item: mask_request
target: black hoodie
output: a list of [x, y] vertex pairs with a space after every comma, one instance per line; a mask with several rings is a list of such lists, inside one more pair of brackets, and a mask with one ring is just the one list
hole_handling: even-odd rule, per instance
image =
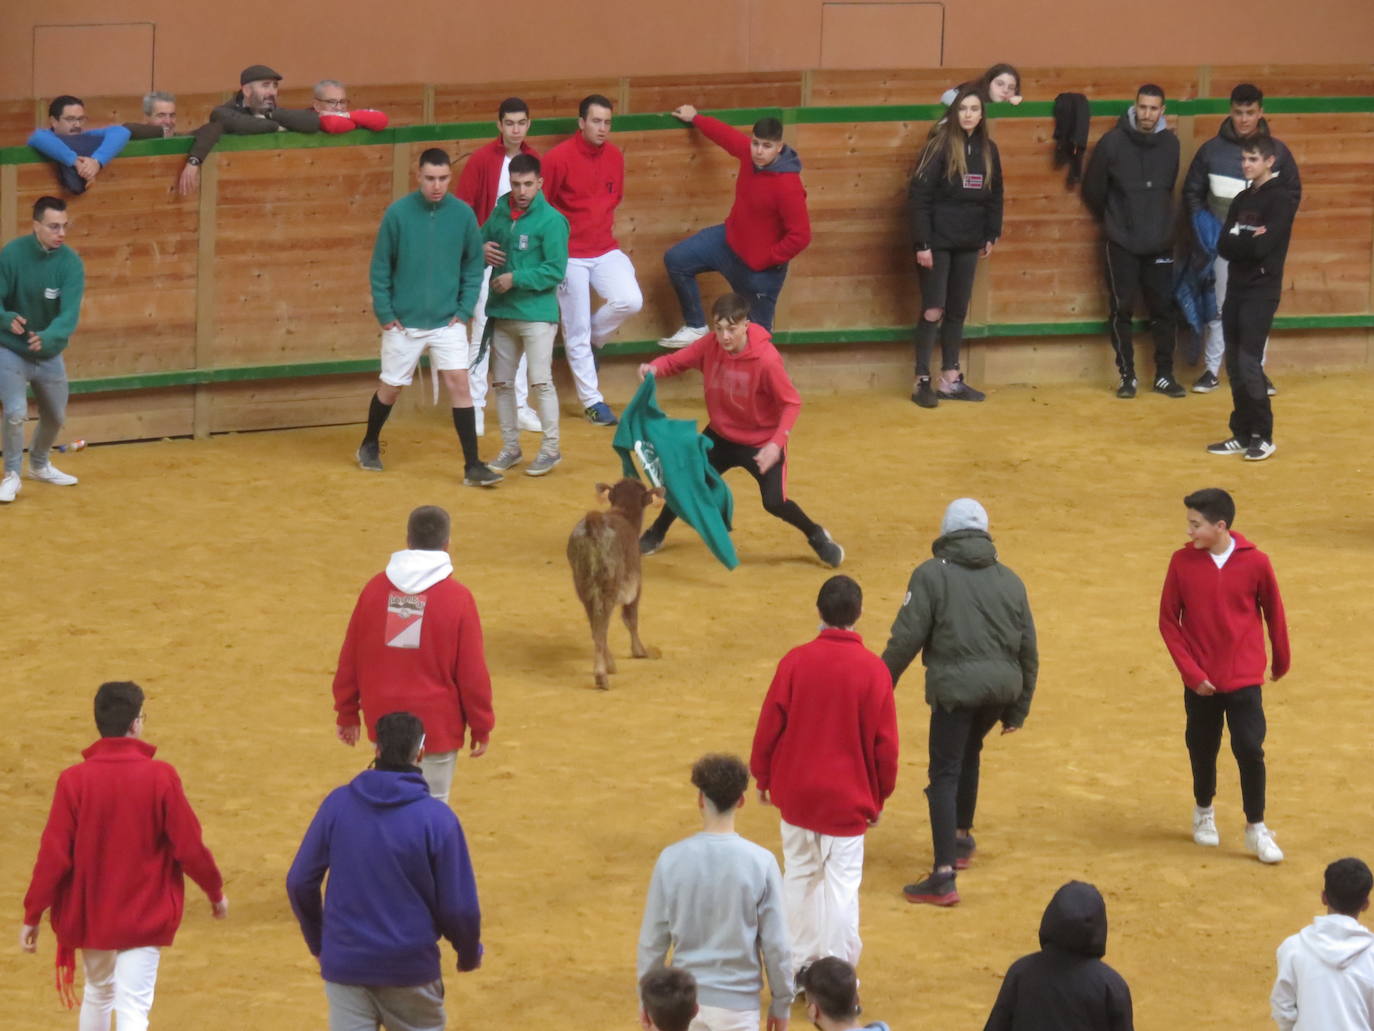
[[1103, 222], [1107, 238], [1134, 255], [1155, 255], [1172, 249], [1175, 224], [1173, 192], [1179, 169], [1180, 147], [1177, 135], [1167, 128], [1163, 114], [1150, 134], [1136, 128], [1134, 105], [1122, 115], [1117, 126], [1103, 135], [1093, 150], [1081, 187], [1083, 199], [1093, 214]]
[[[1284, 264], [1290, 240], [1295, 208], [1292, 190], [1280, 176], [1273, 176], [1261, 186], [1246, 188], [1233, 199], [1217, 243], [1218, 253], [1230, 263], [1228, 291], [1243, 290], [1251, 296], [1276, 300], [1281, 296]], [[1254, 235], [1258, 227], [1265, 227], [1265, 233]]]
[[1040, 929], [1041, 951], [1019, 958], [1008, 971], [984, 1031], [1134, 1031], [1130, 991], [1124, 979], [1099, 958], [1105, 953], [1107, 930], [1105, 903], [1095, 886], [1073, 880], [1060, 888], [1046, 908]]

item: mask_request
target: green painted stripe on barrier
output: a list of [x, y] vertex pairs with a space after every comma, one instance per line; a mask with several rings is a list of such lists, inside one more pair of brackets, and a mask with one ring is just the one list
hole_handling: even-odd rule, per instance
[[[72, 394], [89, 394], [211, 384], [373, 373], [379, 371], [379, 360], [367, 358], [192, 370], [173, 370], [70, 381]], [[913, 328], [908, 326], [834, 330], [781, 331], [773, 337], [778, 344], [789, 347], [828, 346], [857, 343], [905, 342], [911, 340]], [[1074, 322], [1012, 323], [965, 326], [966, 339], [1008, 339], [1034, 337], [1062, 337], [1106, 335], [1106, 321], [1078, 321]], [[1274, 320], [1276, 330], [1374, 328], [1374, 314], [1280, 316]], [[600, 350], [606, 356], [641, 356], [665, 354], [654, 339], [611, 343]]]
[[[495, 130], [490, 121], [400, 127], [373, 133], [361, 130], [339, 135], [284, 133], [222, 137], [216, 149], [227, 151], [328, 148], [494, 138]], [[750, 125], [760, 117], [778, 117], [786, 124], [818, 124], [931, 121], [942, 116], [945, 108], [936, 102], [927, 104], [735, 109], [708, 112], [726, 122], [738, 126]], [[1342, 114], [1374, 112], [1374, 97], [1269, 97], [1265, 103], [1266, 114]], [[617, 115], [613, 127], [620, 132], [655, 131], [679, 128], [683, 125], [667, 113]], [[131, 142], [121, 156], [154, 156], [189, 152], [192, 140], [186, 136], [169, 139]], [[993, 104], [988, 108], [992, 117], [1000, 119], [1050, 118], [1054, 107], [1051, 101], [1028, 101], [1019, 105]], [[1225, 97], [1170, 101], [1167, 110], [1177, 117], [1228, 113], [1230, 103]], [[570, 134], [576, 130], [575, 118], [536, 119], [531, 125], [531, 137]], [[0, 165], [37, 164], [46, 160], [26, 146], [0, 148]], [[1116, 115], [1130, 105], [1130, 99], [1096, 99], [1089, 102], [1094, 116]]]

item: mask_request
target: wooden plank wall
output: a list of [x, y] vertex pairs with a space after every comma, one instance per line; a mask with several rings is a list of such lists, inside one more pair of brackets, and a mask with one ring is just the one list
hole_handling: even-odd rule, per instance
[[[413, 163], [428, 143], [219, 152], [206, 168], [204, 197], [180, 198], [171, 191], [181, 157], [125, 158], [110, 165], [87, 194], [73, 200], [71, 244], [87, 262], [88, 287], [80, 330], [69, 353], [71, 376], [80, 379], [159, 371], [375, 358], [378, 336], [367, 287], [367, 266], [378, 220], [392, 198], [413, 187]], [[840, 330], [911, 325], [920, 305], [905, 219], [905, 186], [928, 121], [793, 124], [787, 136], [803, 157], [815, 242], [793, 265], [778, 316], [779, 330]], [[1105, 317], [1097, 230], [1052, 164], [1049, 118], [1000, 118], [993, 123], [1008, 180], [1004, 239], [982, 269], [972, 322], [1012, 323], [1090, 320]], [[349, 88], [353, 99], [444, 121], [486, 121], [504, 96], [523, 94], [539, 116], [570, 114], [586, 92], [606, 92], [634, 112], [662, 111], [684, 100], [712, 107], [927, 103], [969, 69], [895, 72], [816, 72], [672, 80], [649, 77], [456, 87]], [[1301, 164], [1306, 194], [1290, 257], [1282, 315], [1369, 313], [1374, 275], [1374, 114], [1275, 114], [1269, 121]], [[646, 306], [622, 331], [622, 339], [649, 340], [677, 328], [679, 315], [661, 263], [664, 250], [691, 232], [724, 219], [733, 197], [735, 162], [693, 130], [617, 132], [627, 163], [627, 196], [616, 223], [619, 241], [635, 262]], [[340, 375], [78, 397], [78, 434], [92, 440], [352, 421], [360, 417], [370, 375]], [[1156, 69], [1150, 77], [1178, 99], [1248, 77], [1262, 82], [1273, 97], [1291, 92], [1374, 95], [1374, 70], [1364, 69]], [[1127, 98], [1143, 76], [1140, 70], [1024, 69], [1027, 99], [1044, 100], [1067, 88], [1102, 97]], [[30, 204], [54, 185], [46, 165], [9, 166], [2, 224], [26, 232]], [[1219, 115], [1174, 120], [1187, 156], [1216, 131]], [[461, 163], [484, 139], [440, 141]], [[1286, 334], [1283, 346], [1321, 348], [1324, 337]], [[125, 118], [117, 98], [99, 98], [100, 111]], [[1094, 139], [1115, 122], [1107, 116], [1093, 119]], [[725, 284], [702, 280], [708, 302]], [[531, 140], [542, 153], [559, 138]]]

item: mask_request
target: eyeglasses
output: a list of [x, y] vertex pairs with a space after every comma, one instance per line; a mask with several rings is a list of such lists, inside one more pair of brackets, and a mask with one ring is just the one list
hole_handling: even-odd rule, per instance
[[339, 110], [348, 110], [348, 100], [346, 97], [338, 99], [329, 99], [317, 98], [316, 102], [326, 107]]
[[64, 116], [58, 117], [60, 122], [67, 125], [83, 125], [87, 120], [86, 116]]

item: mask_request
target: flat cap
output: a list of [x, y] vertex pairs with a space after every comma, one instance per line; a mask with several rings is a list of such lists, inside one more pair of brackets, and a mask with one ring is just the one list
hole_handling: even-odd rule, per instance
[[255, 65], [246, 68], [241, 72], [240, 81], [241, 86], [251, 82], [263, 80], [274, 80], [279, 81], [284, 77], [266, 65]]

